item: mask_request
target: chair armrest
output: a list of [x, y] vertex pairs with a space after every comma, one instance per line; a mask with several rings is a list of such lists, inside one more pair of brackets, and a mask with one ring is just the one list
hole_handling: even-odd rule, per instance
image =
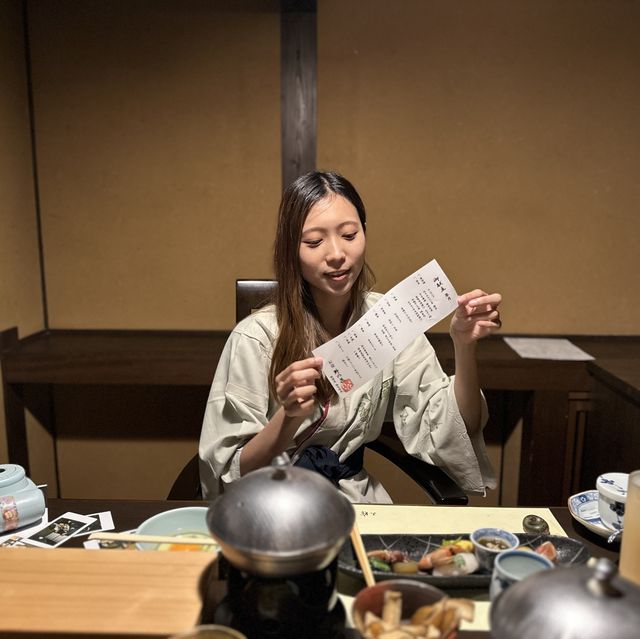
[[387, 435], [383, 431], [376, 441], [366, 443], [367, 447], [389, 460], [419, 485], [436, 505], [468, 505], [468, 495], [440, 468], [411, 456], [405, 451], [400, 442], [395, 436]]

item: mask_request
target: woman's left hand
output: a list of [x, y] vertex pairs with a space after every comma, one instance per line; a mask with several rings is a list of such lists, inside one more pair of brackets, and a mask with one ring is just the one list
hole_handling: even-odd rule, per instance
[[487, 294], [479, 288], [458, 297], [458, 306], [451, 321], [450, 333], [455, 343], [470, 344], [499, 330], [502, 324], [498, 307], [502, 300], [502, 296], [498, 293]]

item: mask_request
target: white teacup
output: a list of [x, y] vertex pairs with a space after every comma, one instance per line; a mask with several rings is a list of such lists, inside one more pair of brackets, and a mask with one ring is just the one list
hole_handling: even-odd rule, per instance
[[533, 551], [515, 549], [502, 552], [495, 559], [489, 591], [491, 600], [495, 599], [505, 590], [511, 585], [522, 580], [531, 575], [546, 569], [553, 568], [554, 564], [546, 557]]
[[596, 485], [599, 497], [598, 502], [599, 515], [602, 522], [606, 527], [615, 530], [620, 530], [623, 528], [625, 507], [627, 495], [628, 481], [628, 473], [606, 473], [601, 475], [597, 478]]

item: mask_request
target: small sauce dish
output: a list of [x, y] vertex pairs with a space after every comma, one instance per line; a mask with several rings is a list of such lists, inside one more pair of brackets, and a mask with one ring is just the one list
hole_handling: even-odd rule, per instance
[[491, 527], [487, 527], [474, 530], [469, 537], [474, 546], [476, 555], [481, 567], [489, 571], [493, 570], [494, 563], [496, 556], [503, 552], [517, 548], [520, 543], [518, 537], [514, 534], [503, 529]]

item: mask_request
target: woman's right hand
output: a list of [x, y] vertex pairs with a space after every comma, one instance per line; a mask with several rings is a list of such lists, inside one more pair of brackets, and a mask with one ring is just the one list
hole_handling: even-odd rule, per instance
[[315, 405], [315, 395], [317, 391], [315, 380], [320, 378], [323, 359], [316, 357], [294, 362], [275, 377], [277, 398], [284, 410], [286, 415], [292, 417], [307, 417], [313, 413]]

